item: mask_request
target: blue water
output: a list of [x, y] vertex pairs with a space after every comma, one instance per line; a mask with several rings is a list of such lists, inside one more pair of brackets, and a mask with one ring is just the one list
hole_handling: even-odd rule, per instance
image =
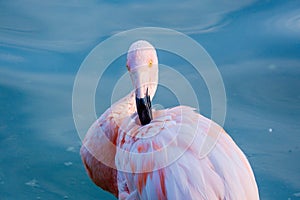
[[[224, 128], [234, 139], [248, 157], [254, 171], [260, 192], [261, 199], [300, 199], [300, 47], [300, 1], [250, 1], [208, 1], [204, 3], [200, 1], [178, 1], [143, 3], [139, 1], [122, 2], [114, 1], [36, 1], [32, 0], [24, 2], [17, 1], [0, 1], [0, 182], [0, 199], [115, 199], [111, 195], [98, 188], [90, 181], [85, 172], [79, 154], [81, 141], [76, 131], [72, 115], [72, 91], [74, 79], [83, 60], [98, 43], [118, 32], [133, 28], [148, 26], [171, 28], [186, 34], [201, 44], [207, 51], [215, 62], [224, 80], [227, 98], [227, 113]], [[190, 75], [188, 68], [182, 68], [184, 61], [164, 52], [158, 52], [161, 61], [182, 71], [199, 93], [202, 114], [209, 116], [210, 106], [207, 90], [204, 83]], [[99, 83], [96, 102], [98, 116], [109, 106], [112, 86]], [[175, 97], [165, 88], [159, 88], [156, 101], [164, 107], [176, 105]], [[112, 65], [105, 73], [107, 83], [116, 81], [121, 74], [126, 72], [126, 68], [117, 71]], [[122, 56], [119, 61], [126, 60]], [[116, 76], [111, 82], [109, 78]]]

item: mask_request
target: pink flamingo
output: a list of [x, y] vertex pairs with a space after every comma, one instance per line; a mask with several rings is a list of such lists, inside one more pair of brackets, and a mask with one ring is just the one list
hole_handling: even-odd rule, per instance
[[[130, 46], [127, 56], [127, 66], [135, 90], [131, 93], [111, 106], [90, 128], [85, 137], [81, 150], [82, 159], [88, 174], [95, 184], [121, 199], [203, 199], [207, 200], [220, 199], [254, 200], [259, 198], [258, 190], [254, 175], [247, 158], [231, 138], [222, 128], [212, 121], [197, 113], [192, 108], [185, 106], [178, 106], [174, 108], [156, 111], [151, 109], [151, 101], [156, 91], [158, 80], [158, 60], [154, 47], [146, 41], [137, 41]], [[210, 136], [209, 131], [219, 131], [219, 136], [213, 149], [204, 157], [199, 157], [199, 149], [206, 137]]]

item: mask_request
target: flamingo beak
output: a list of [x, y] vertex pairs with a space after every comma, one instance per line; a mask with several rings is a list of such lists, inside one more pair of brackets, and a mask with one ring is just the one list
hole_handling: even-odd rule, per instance
[[148, 95], [148, 89], [147, 87], [146, 96], [143, 98], [137, 98], [136, 96], [136, 104], [137, 110], [141, 124], [144, 125], [149, 124], [153, 118], [152, 119], [152, 115], [151, 102], [150, 95]]

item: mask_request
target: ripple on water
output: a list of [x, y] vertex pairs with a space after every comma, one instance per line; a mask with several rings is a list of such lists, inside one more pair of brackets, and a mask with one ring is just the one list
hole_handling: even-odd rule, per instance
[[265, 24], [272, 32], [276, 32], [290, 34], [297, 34], [297, 36], [300, 32], [300, 9], [295, 9], [297, 10], [290, 11], [285, 12], [279, 15], [274, 15], [267, 20]]
[[33, 180], [30, 180], [24, 184], [32, 187], [39, 187], [38, 181], [35, 179], [31, 179]]
[[69, 146], [66, 150], [66, 151], [71, 152], [76, 152], [76, 151], [75, 147], [71, 146]]
[[269, 64], [265, 61], [257, 61], [252, 63], [238, 64], [233, 66], [227, 67], [223, 74], [229, 102], [231, 101], [233, 105], [238, 106], [250, 112], [263, 112], [264, 114], [277, 115], [281, 115], [289, 118], [290, 117], [295, 116], [299, 118], [300, 100], [299, 96], [300, 92], [299, 84], [300, 86], [300, 70], [298, 64], [289, 61], [281, 62], [275, 62], [278, 64]]
[[300, 192], [296, 192], [298, 193], [294, 193], [293, 196], [298, 197], [300, 197]]
[[66, 166], [70, 166], [74, 164], [73, 163], [69, 161], [70, 162], [64, 162], [65, 167]]

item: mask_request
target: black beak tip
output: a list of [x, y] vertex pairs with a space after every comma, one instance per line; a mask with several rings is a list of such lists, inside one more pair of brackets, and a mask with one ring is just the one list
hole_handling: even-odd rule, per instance
[[152, 118], [152, 114], [151, 103], [150, 97], [149, 95], [145, 95], [147, 96], [143, 98], [137, 98], [136, 96], [136, 102], [137, 110], [141, 124], [144, 125], [149, 124], [151, 122]]

